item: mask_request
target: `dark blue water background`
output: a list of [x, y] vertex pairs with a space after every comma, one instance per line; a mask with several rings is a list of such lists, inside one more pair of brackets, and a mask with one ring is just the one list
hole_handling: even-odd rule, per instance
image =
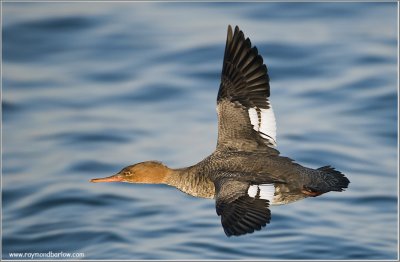
[[[9, 252], [85, 252], [85, 259], [395, 259], [398, 255], [397, 101], [397, 3], [120, 3], [3, 3], [2, 156], [2, 214], [3, 258], [9, 258]], [[272, 207], [272, 222], [263, 231], [237, 238], [225, 237], [214, 207], [214, 201], [190, 197], [175, 189], [160, 185], [94, 184], [87, 182], [91, 178], [109, 176], [127, 165], [146, 160], [160, 160], [172, 167], [182, 167], [198, 162], [214, 150], [217, 136], [215, 104], [228, 24], [239, 25], [258, 48], [269, 68], [273, 102], [278, 126], [278, 148], [282, 154], [294, 158], [301, 164], [315, 168], [330, 164], [346, 174], [351, 181], [349, 189], [342, 193], [332, 193], [284, 206]]]

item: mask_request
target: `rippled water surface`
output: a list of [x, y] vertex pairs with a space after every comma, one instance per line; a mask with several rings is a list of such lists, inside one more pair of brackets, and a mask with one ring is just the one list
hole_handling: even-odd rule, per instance
[[[3, 258], [10, 259], [10, 252], [83, 252], [86, 259], [396, 259], [398, 255], [397, 100], [397, 3], [230, 3], [45, 3], [3, 3], [2, 154], [2, 230]], [[88, 182], [91, 178], [109, 176], [127, 165], [146, 160], [160, 160], [172, 167], [182, 167], [198, 162], [214, 150], [217, 136], [215, 104], [228, 24], [239, 25], [259, 49], [270, 71], [272, 99], [278, 126], [278, 148], [282, 154], [293, 158], [301, 164], [315, 168], [329, 164], [346, 174], [351, 181], [349, 189], [342, 193], [333, 193], [283, 206], [272, 207], [272, 221], [264, 230], [250, 235], [226, 238], [214, 207], [214, 201], [190, 197], [175, 189], [160, 185], [94, 184]]]

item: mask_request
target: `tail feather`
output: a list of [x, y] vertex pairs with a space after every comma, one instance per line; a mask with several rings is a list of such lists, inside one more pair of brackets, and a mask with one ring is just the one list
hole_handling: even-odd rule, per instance
[[324, 166], [316, 169], [317, 173], [313, 176], [312, 175], [310, 180], [304, 187], [307, 191], [319, 195], [331, 191], [336, 191], [340, 192], [347, 188], [350, 182], [346, 176], [332, 167], [330, 166]]
[[327, 189], [330, 189], [327, 191], [338, 191], [340, 192], [347, 188], [350, 182], [348, 178], [343, 174], [332, 167], [330, 166], [324, 166], [319, 168], [316, 170], [323, 172], [323, 179], [326, 183]]

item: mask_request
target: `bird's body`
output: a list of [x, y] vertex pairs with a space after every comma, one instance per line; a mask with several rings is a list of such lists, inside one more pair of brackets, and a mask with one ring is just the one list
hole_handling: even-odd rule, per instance
[[226, 235], [241, 235], [258, 230], [270, 222], [271, 214], [269, 209], [270, 205], [286, 204], [312, 196], [317, 196], [330, 191], [341, 191], [348, 186], [349, 180], [341, 173], [328, 166], [315, 169], [304, 167], [289, 158], [281, 156], [275, 148], [276, 144], [276, 127], [274, 114], [269, 99], [270, 93], [269, 78], [262, 58], [255, 47], [251, 47], [251, 40], [244, 38], [243, 32], [236, 26], [234, 35], [229, 25], [220, 87], [217, 98], [218, 128], [218, 140], [216, 149], [212, 154], [193, 166], [177, 169], [171, 169], [158, 162], [152, 161], [140, 163], [124, 168], [116, 175], [107, 178], [93, 179], [92, 182], [110, 182], [114, 181], [136, 183], [160, 183], [173, 186], [192, 196], [206, 198], [215, 198], [217, 214], [221, 217], [221, 221]]
[[[270, 204], [274, 205], [287, 204], [313, 195], [311, 191], [307, 192], [304, 186], [311, 188], [316, 188], [315, 192], [324, 193], [332, 189], [325, 176], [327, 176], [326, 172], [305, 167], [294, 162], [289, 158], [276, 155], [271, 155], [261, 152], [238, 152], [226, 151], [217, 149], [214, 153], [195, 165], [190, 167], [179, 169], [173, 169], [167, 184], [171, 185], [192, 196], [206, 198], [215, 198], [215, 188], [214, 183], [220, 179], [227, 178], [250, 185], [272, 184], [275, 188], [275, 195]], [[345, 184], [338, 183], [337, 191]]]

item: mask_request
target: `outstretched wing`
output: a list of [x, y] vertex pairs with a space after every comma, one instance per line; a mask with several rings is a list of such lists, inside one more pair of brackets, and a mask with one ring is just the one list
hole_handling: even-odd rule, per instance
[[270, 222], [271, 214], [269, 208], [270, 201], [272, 201], [275, 189], [274, 184], [256, 185], [251, 185], [248, 183], [227, 178], [221, 178], [215, 181], [216, 195], [216, 210], [218, 215], [221, 216], [221, 221], [224, 231], [227, 236], [237, 236], [253, 232], [260, 229]]
[[249, 38], [245, 39], [243, 32], [236, 26], [233, 36], [232, 29], [229, 25], [228, 31], [220, 86], [217, 99], [218, 123], [218, 147], [226, 147], [237, 150], [244, 151], [251, 151], [258, 150], [269, 151], [274, 154], [280, 153], [272, 148], [276, 145], [276, 125], [273, 110], [268, 98], [270, 94], [269, 78], [267, 72], [267, 68], [258, 52], [257, 47], [252, 47]]

